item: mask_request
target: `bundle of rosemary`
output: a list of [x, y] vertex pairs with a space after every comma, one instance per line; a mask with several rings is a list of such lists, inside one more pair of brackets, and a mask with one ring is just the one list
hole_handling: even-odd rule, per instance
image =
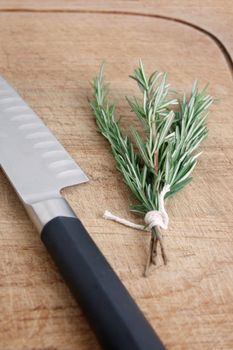
[[108, 102], [108, 91], [104, 78], [102, 65], [99, 74], [93, 81], [93, 98], [90, 104], [95, 116], [97, 125], [100, 131], [110, 144], [118, 169], [122, 174], [125, 182], [139, 203], [130, 206], [130, 210], [143, 215], [145, 219], [145, 226], [137, 225], [106, 212], [104, 217], [135, 228], [149, 230], [151, 234], [150, 248], [145, 270], [147, 276], [151, 264], [156, 264], [157, 246], [160, 245], [162, 257], [165, 265], [168, 261], [163, 244], [161, 230], [168, 228], [168, 216], [165, 209], [164, 200], [178, 192], [192, 180], [191, 174], [201, 153], [196, 153], [197, 148], [206, 136], [208, 132], [206, 125], [206, 118], [208, 114], [208, 110], [213, 101], [213, 97], [207, 94], [207, 86], [199, 92], [197, 81], [193, 84], [190, 97], [183, 95], [182, 99], [169, 97], [174, 93], [167, 82], [167, 74], [155, 71], [147, 79], [141, 59], [139, 67], [134, 70], [134, 75], [130, 77], [136, 81], [141, 93], [141, 98], [132, 98], [126, 97], [129, 106], [141, 123], [143, 127], [141, 131], [131, 128], [132, 140], [122, 132], [119, 121], [115, 117], [115, 105]]

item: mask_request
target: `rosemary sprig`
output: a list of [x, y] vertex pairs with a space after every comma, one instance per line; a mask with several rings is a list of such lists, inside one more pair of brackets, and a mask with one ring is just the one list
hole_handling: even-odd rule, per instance
[[[131, 77], [136, 81], [141, 93], [141, 98], [132, 98], [126, 97], [129, 106], [141, 123], [143, 127], [141, 131], [131, 128], [132, 140], [121, 131], [119, 120], [115, 119], [115, 105], [108, 102], [108, 90], [105, 84], [102, 65], [99, 74], [93, 81], [93, 98], [91, 102], [91, 107], [94, 113], [98, 127], [103, 136], [109, 141], [118, 169], [122, 174], [125, 182], [139, 202], [130, 206], [130, 210], [144, 215], [150, 211], [159, 209], [159, 194], [165, 186], [169, 184], [170, 190], [165, 199], [179, 191], [191, 181], [191, 174], [201, 153], [195, 153], [200, 144], [207, 135], [206, 118], [208, 114], [208, 110], [213, 101], [213, 97], [207, 94], [207, 86], [199, 92], [197, 81], [193, 84], [190, 98], [184, 94], [182, 99], [171, 98], [172, 90], [167, 82], [167, 73], [154, 72], [147, 79], [141, 59], [139, 65]], [[152, 227], [150, 252], [147, 264], [146, 273], [147, 274], [150, 264], [154, 262], [157, 254], [157, 243], [160, 243], [162, 255], [165, 265], [167, 260], [162, 241], [159, 227]]]

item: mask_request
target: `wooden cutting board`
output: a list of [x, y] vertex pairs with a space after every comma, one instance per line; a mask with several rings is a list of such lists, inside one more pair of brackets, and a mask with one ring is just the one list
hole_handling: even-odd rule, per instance
[[[6, 1], [0, 1], [0, 74], [11, 83], [51, 129], [89, 176], [90, 183], [65, 190], [64, 194], [98, 245], [169, 349], [233, 349], [233, 219], [233, 119], [232, 110], [233, 100], [232, 77], [233, 67], [231, 57], [233, 51], [231, 21], [230, 1], [209, 1], [204, 5], [196, 1], [166, 1], [159, 5], [153, 1], [85, 1], [50, 1], [38, 3], [34, 1]], [[106, 75], [111, 83], [111, 96], [118, 104], [118, 114], [123, 116], [123, 125], [127, 126], [133, 121], [123, 96], [137, 93], [133, 82], [127, 78], [138, 63], [139, 56], [143, 59], [146, 71], [160, 70], [168, 72], [171, 84], [179, 91], [190, 91], [192, 81], [197, 78], [202, 86], [209, 81], [211, 93], [222, 101], [213, 107], [209, 119], [209, 136], [202, 148], [204, 152], [194, 173], [194, 181], [169, 202], [170, 227], [164, 234], [169, 260], [168, 266], [163, 267], [161, 261], [148, 278], [142, 277], [149, 241], [148, 234], [132, 230], [102, 219], [105, 209], [135, 221], [139, 219], [128, 212], [128, 203], [134, 202], [116, 169], [108, 145], [98, 133], [86, 98], [91, 95], [90, 81], [96, 75], [102, 59], [107, 62]], [[82, 313], [76, 304], [51, 260], [6, 178], [0, 172], [0, 306], [0, 350], [53, 350], [98, 350], [99, 346]]]

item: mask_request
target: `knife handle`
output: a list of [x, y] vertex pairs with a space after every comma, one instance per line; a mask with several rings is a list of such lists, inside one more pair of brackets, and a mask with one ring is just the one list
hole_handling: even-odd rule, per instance
[[59, 269], [64, 279], [69, 286], [72, 293], [77, 300], [104, 349], [109, 350], [161, 350], [165, 348], [156, 334], [135, 303], [94, 242], [91, 238], [78, 218], [59, 216], [48, 222], [44, 227], [41, 234], [41, 238]]

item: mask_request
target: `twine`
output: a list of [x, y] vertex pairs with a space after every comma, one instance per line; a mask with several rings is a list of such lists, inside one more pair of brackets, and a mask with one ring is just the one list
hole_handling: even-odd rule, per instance
[[158, 200], [159, 200], [159, 210], [154, 210], [147, 212], [144, 218], [145, 224], [146, 225], [140, 225], [127, 220], [123, 218], [117, 216], [106, 210], [103, 216], [104, 219], [114, 221], [126, 226], [129, 227], [139, 230], [147, 231], [151, 231], [153, 227], [158, 227], [162, 229], [166, 229], [168, 228], [169, 218], [165, 208], [164, 200], [165, 196], [170, 190], [170, 185], [165, 185], [161, 192], [160, 192]]

